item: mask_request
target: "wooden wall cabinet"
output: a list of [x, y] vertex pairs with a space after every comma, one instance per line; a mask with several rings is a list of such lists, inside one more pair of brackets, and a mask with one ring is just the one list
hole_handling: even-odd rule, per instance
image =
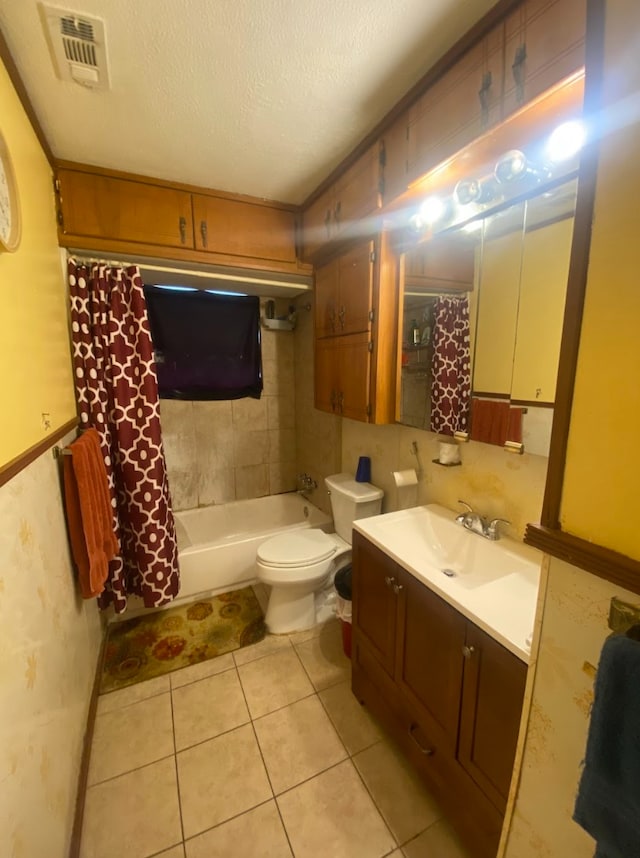
[[381, 719], [426, 781], [470, 845], [474, 855], [493, 858], [497, 850], [515, 754], [527, 666], [358, 533], [353, 534], [353, 693]]
[[332, 241], [348, 237], [359, 220], [377, 210], [381, 205], [381, 146], [377, 143], [372, 146], [341, 175], [332, 186], [319, 197], [305, 211], [303, 217], [303, 239], [305, 260], [313, 259], [320, 249]]
[[57, 172], [61, 209], [63, 234], [92, 238], [160, 245], [176, 248], [194, 248], [194, 239], [191, 206], [191, 194], [185, 191], [100, 174], [61, 169]]
[[360, 241], [338, 256], [316, 269], [315, 294], [315, 408], [365, 422], [387, 423], [394, 421], [395, 395], [393, 384], [395, 344], [395, 327], [397, 323], [396, 270], [385, 236], [372, 240]]

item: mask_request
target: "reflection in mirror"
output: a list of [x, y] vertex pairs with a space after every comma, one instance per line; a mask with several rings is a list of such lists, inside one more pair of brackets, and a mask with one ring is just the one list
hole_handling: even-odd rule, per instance
[[[576, 181], [574, 177], [531, 198], [434, 237], [405, 254], [401, 327], [402, 341], [398, 422], [444, 434], [465, 430], [471, 401], [470, 438], [519, 449], [522, 444], [530, 453], [548, 455], [575, 207]], [[450, 344], [455, 340], [437, 320], [450, 317], [453, 306], [467, 303], [470, 321], [467, 335], [472, 360], [465, 356], [464, 345], [457, 345], [459, 365], [452, 352], [440, 354], [443, 339]], [[470, 398], [463, 364], [471, 374]], [[444, 399], [440, 377], [448, 379]], [[443, 305], [450, 305], [448, 316], [443, 314]]]

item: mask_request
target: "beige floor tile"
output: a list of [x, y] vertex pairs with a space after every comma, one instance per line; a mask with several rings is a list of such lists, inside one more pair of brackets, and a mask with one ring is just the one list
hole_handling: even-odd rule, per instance
[[403, 851], [406, 858], [470, 858], [470, 856], [449, 824], [446, 820], [441, 819], [417, 837], [403, 846]]
[[263, 640], [255, 644], [234, 651], [233, 656], [236, 665], [239, 666], [278, 652], [291, 649], [291, 644], [286, 636], [267, 634]]
[[234, 668], [235, 664], [231, 653], [227, 653], [205, 661], [175, 671], [170, 674], [171, 686], [173, 689], [181, 687], [192, 682], [200, 680], [210, 676], [215, 675]]
[[185, 837], [191, 837], [252, 808], [273, 797], [252, 726], [246, 725], [223, 735], [181, 752], [177, 756], [183, 822]]
[[176, 750], [181, 750], [247, 723], [250, 718], [236, 669], [234, 669], [176, 689], [172, 693]]
[[256, 718], [283, 707], [313, 693], [314, 690], [295, 652], [291, 649], [279, 652], [238, 667], [240, 678], [252, 718]]
[[309, 629], [302, 631], [290, 633], [288, 637], [291, 643], [294, 645], [305, 642], [314, 638], [318, 637], [323, 629], [325, 624], [318, 624]]
[[366, 708], [360, 704], [351, 691], [351, 683], [347, 681], [320, 691], [319, 696], [339, 736], [350, 754], [355, 754], [380, 740], [383, 734], [378, 726]]
[[342, 646], [341, 628], [339, 622], [330, 622], [323, 626], [319, 635], [303, 643], [296, 644], [295, 648], [314, 686], [318, 690], [326, 688], [349, 679], [351, 675], [351, 662], [344, 654]]
[[152, 858], [185, 858], [184, 844], [181, 844], [173, 848], [162, 852]]
[[392, 850], [396, 844], [350, 761], [345, 761], [278, 797], [277, 801], [294, 854], [298, 858], [316, 858], [320, 855], [336, 858], [380, 858]]
[[292, 854], [287, 839], [275, 802], [270, 801], [196, 837], [186, 843], [187, 858], [230, 858], [230, 856], [241, 856], [241, 858], [291, 858]]
[[180, 843], [182, 838], [175, 765], [174, 758], [169, 758], [89, 788], [86, 799], [80, 858], [115, 858], [120, 855], [129, 858], [145, 858]]
[[346, 752], [316, 694], [256, 720], [254, 726], [274, 792], [278, 794], [323, 771], [346, 757]]
[[427, 791], [412, 768], [394, 747], [384, 741], [378, 743], [354, 756], [353, 760], [376, 804], [400, 845], [417, 835], [441, 817], [441, 812], [435, 801]]
[[98, 716], [95, 723], [88, 781], [91, 785], [119, 775], [163, 758], [174, 752], [174, 746], [170, 694], [165, 693]]
[[122, 689], [99, 696], [97, 714], [100, 715], [166, 692], [170, 689], [169, 675], [164, 675], [143, 682], [137, 683]]

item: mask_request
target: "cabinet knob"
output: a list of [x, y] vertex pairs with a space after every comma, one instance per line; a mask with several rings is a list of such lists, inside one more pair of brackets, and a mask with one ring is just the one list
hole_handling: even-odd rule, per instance
[[476, 651], [474, 646], [463, 645], [462, 649], [462, 653], [464, 657], [464, 658], [468, 659], [472, 657], [473, 653]]
[[200, 225], [200, 229], [202, 240], [203, 247], [207, 248], [208, 238], [208, 229], [206, 220], [202, 220]]
[[184, 216], [180, 216], [179, 221], [179, 228], [181, 243], [184, 244], [186, 243], [186, 219]]
[[432, 756], [434, 753], [434, 748], [426, 747], [420, 743], [414, 732], [414, 730], [419, 726], [413, 722], [408, 729], [408, 733], [411, 738], [418, 748], [423, 755], [428, 756]]
[[396, 577], [390, 576], [385, 576], [385, 582], [388, 588], [392, 590], [397, 595], [403, 589], [403, 585], [398, 583], [395, 578]]
[[338, 316], [340, 323], [341, 329], [344, 329], [345, 323], [346, 309], [344, 305], [343, 305], [340, 310], [338, 314]]
[[343, 414], [344, 398], [344, 393], [341, 391], [338, 395], [338, 400], [339, 412]]
[[332, 411], [335, 411], [337, 406], [337, 392], [333, 389], [332, 389], [330, 397], [330, 401], [332, 409]]

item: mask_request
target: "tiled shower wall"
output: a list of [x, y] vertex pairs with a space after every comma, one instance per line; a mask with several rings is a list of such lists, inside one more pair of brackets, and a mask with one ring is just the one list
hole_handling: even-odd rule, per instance
[[272, 331], [262, 328], [262, 349], [264, 388], [260, 400], [248, 398], [233, 401], [201, 402], [162, 400], [160, 407], [163, 439], [173, 506], [177, 510], [286, 492], [296, 489], [296, 456], [294, 366], [294, 332]]

